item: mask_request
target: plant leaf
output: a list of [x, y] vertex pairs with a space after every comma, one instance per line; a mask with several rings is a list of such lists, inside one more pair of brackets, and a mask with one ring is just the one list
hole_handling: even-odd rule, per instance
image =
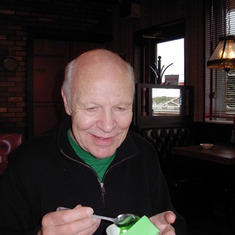
[[[173, 63], [172, 63], [168, 65], [162, 72], [160, 76], [162, 78], [164, 73], [166, 70], [166, 69], [170, 67]], [[164, 67], [163, 65], [162, 69]]]
[[154, 73], [156, 78], [158, 78], [158, 75], [155, 69], [151, 66], [150, 67], [151, 69]]

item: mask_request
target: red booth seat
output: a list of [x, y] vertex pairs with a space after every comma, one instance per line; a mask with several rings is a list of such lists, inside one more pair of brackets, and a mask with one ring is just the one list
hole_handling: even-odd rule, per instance
[[10, 154], [22, 143], [22, 135], [17, 133], [13, 133], [11, 134], [0, 134], [0, 175], [2, 175], [7, 165], [8, 161], [7, 159]]

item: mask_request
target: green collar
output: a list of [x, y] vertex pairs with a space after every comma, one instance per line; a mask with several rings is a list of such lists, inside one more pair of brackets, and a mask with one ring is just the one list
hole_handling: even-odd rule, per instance
[[97, 174], [100, 181], [102, 181], [104, 175], [109, 165], [110, 165], [114, 158], [116, 154], [116, 152], [111, 156], [106, 158], [100, 159], [95, 158], [94, 156], [80, 147], [72, 135], [71, 130], [70, 128], [67, 133], [68, 138], [71, 145], [74, 150], [79, 157], [88, 165], [94, 169]]

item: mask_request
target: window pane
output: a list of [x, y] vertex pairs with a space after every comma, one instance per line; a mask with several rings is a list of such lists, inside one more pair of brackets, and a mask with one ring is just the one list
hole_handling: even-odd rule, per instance
[[235, 71], [233, 70], [231, 70], [228, 74], [227, 86], [226, 101], [227, 101], [226, 110], [228, 114], [234, 114], [235, 112]]
[[173, 63], [172, 65], [167, 68], [162, 79], [163, 84], [165, 81], [165, 75], [179, 75], [179, 85], [184, 85], [184, 37], [180, 39], [165, 42], [159, 43], [156, 45], [156, 49], [157, 59], [160, 55], [161, 57], [161, 65], [164, 70], [169, 64]]
[[160, 88], [153, 88], [152, 91], [152, 104], [153, 116], [175, 116], [180, 115], [181, 97], [180, 89]]

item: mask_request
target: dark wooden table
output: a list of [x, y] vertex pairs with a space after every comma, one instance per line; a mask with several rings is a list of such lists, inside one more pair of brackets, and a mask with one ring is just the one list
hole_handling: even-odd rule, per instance
[[172, 154], [184, 156], [199, 159], [214, 162], [223, 164], [228, 165], [234, 165], [235, 163], [235, 144], [216, 144], [210, 149], [204, 149], [199, 145], [176, 147], [172, 148]]

